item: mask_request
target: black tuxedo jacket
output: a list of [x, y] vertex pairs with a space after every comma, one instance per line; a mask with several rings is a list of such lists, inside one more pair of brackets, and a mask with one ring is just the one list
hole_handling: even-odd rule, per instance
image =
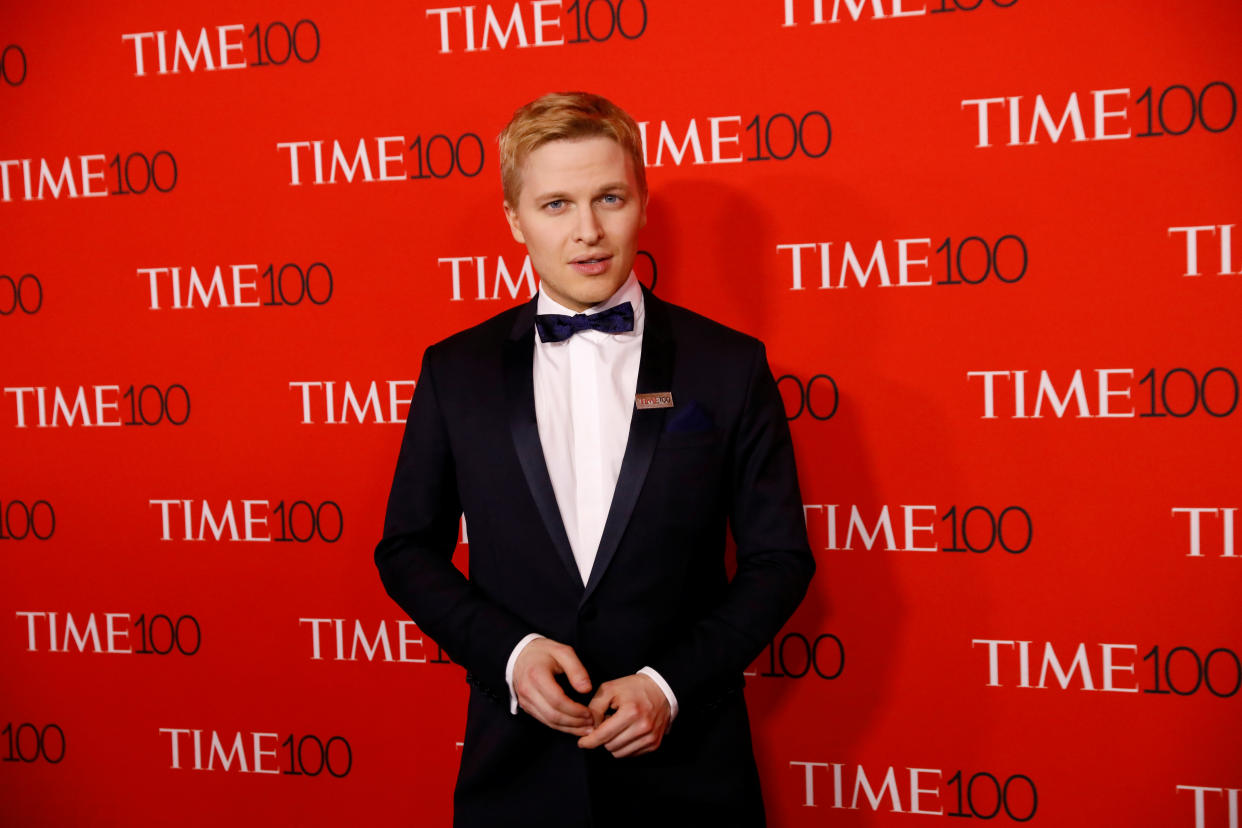
[[[787, 422], [761, 343], [645, 292], [646, 319], [636, 392], [672, 392], [673, 408], [635, 409], [616, 488], [590, 578], [582, 583], [558, 509], [537, 431], [532, 375], [535, 299], [427, 348], [409, 413], [376, 560], [387, 593], [466, 671], [471, 691], [455, 804], [456, 826], [606, 826], [637, 818], [645, 825], [681, 824], [692, 813], [696, 825], [763, 825], [762, 807], [742, 690], [742, 673], [797, 607], [813, 572]], [[680, 712], [659, 749], [646, 756], [616, 760], [603, 749], [582, 751], [573, 737], [547, 728], [525, 714], [509, 714], [505, 664], [517, 641], [534, 631], [574, 648], [595, 685], [651, 665], [665, 678], [677, 696]], [[451, 563], [463, 510], [469, 531], [469, 579]], [[726, 570], [726, 528], [736, 540], [736, 572], [730, 580]]]

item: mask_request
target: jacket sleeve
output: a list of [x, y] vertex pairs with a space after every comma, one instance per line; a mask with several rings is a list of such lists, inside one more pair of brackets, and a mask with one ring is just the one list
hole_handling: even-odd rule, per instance
[[684, 711], [740, 684], [740, 675], [777, 633], [801, 602], [816, 567], [809, 547], [791, 437], [778, 390], [760, 342], [751, 363], [745, 400], [736, 430], [728, 482], [730, 527], [737, 546], [737, 569], [720, 602], [664, 648], [651, 664], [672, 687]]
[[441, 360], [436, 345], [426, 351], [408, 415], [386, 513], [383, 535], [375, 550], [375, 560], [384, 588], [396, 603], [457, 662], [470, 671], [472, 682], [499, 698], [508, 697], [504, 665], [517, 642], [531, 631], [522, 621], [480, 592], [452, 562], [462, 511], [451, 444], [442, 403], [437, 394], [436, 369]]

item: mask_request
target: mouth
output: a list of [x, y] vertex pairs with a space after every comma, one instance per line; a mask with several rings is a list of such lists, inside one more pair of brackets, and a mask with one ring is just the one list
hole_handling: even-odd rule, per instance
[[574, 258], [570, 262], [571, 267], [578, 272], [587, 275], [597, 275], [606, 271], [609, 267], [612, 256], [607, 254], [602, 254], [598, 255], [586, 255]]

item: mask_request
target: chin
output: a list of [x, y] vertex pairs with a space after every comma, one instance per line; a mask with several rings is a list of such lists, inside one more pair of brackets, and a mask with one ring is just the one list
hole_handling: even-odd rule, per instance
[[598, 305], [608, 300], [620, 288], [624, 281], [615, 284], [615, 285], [592, 292], [588, 300], [590, 305]]
[[597, 305], [605, 301], [610, 297], [624, 284], [625, 280], [609, 280], [599, 279], [581, 285], [571, 293], [565, 295], [578, 304], [589, 306]]

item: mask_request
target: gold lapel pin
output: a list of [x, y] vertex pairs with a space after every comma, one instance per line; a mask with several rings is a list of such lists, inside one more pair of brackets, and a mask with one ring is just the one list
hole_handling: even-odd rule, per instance
[[670, 408], [674, 407], [673, 397], [671, 391], [666, 392], [638, 393], [635, 398], [637, 410], [666, 408]]

